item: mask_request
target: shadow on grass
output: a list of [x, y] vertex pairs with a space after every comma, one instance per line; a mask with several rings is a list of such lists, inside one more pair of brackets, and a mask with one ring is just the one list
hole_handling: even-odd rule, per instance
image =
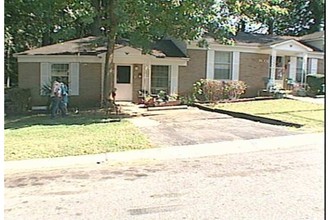
[[16, 129], [34, 126], [38, 125], [47, 126], [70, 125], [87, 125], [99, 123], [107, 123], [120, 122], [122, 119], [132, 117], [132, 116], [127, 114], [123, 114], [113, 115], [115, 114], [106, 115], [105, 113], [97, 112], [90, 112], [86, 111], [78, 114], [70, 114], [65, 117], [57, 117], [53, 119], [50, 118], [49, 114], [33, 114], [29, 115], [11, 116], [6, 116], [4, 122], [4, 129]]

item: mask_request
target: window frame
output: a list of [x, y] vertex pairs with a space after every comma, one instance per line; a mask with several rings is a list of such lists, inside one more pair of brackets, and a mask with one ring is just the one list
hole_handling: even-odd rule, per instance
[[[170, 93], [171, 89], [171, 74], [170, 69], [171, 71], [170, 65], [151, 65], [151, 69], [150, 84], [150, 88], [151, 94], [157, 94], [161, 91], [165, 91], [168, 95]], [[161, 77], [158, 79], [166, 79], [166, 86], [164, 86], [152, 85], [154, 84], [156, 80], [154, 79], [155, 75], [155, 69], [153, 69], [158, 67], [165, 67], [167, 68], [167, 72], [166, 70], [167, 77]], [[158, 73], [156, 74], [161, 74], [161, 75], [165, 74], [165, 70], [164, 72]], [[159, 77], [158, 75], [157, 77]]]
[[[59, 77], [61, 81], [65, 83], [68, 87], [69, 86], [70, 72], [70, 63], [61, 63], [55, 62], [57, 63], [50, 63], [50, 78], [52, 82], [56, 79], [55, 78]], [[57, 74], [59, 75], [54, 74], [53, 67], [54, 66], [57, 65], [66, 65], [67, 67], [66, 72], [65, 70], [66, 74], [65, 75], [63, 71], [62, 74]], [[62, 79], [65, 78], [65, 80]]]
[[[213, 79], [216, 80], [232, 80], [233, 78], [233, 52], [231, 51], [215, 51], [214, 54], [214, 74]], [[216, 75], [216, 70], [218, 70], [221, 68], [217, 68], [217, 64], [219, 66], [223, 65], [227, 65], [228, 66], [229, 74], [228, 78], [218, 78]], [[217, 58], [216, 60], [217, 54], [225, 54], [223, 53], [229, 54], [229, 62], [217, 62]], [[222, 68], [221, 70], [223, 70]]]

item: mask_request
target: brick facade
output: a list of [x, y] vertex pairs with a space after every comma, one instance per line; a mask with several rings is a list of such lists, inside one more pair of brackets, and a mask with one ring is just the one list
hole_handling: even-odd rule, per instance
[[79, 96], [73, 96], [69, 97], [69, 105], [72, 107], [76, 107], [74, 106], [81, 107], [100, 106], [101, 94], [101, 85], [102, 69], [102, 65], [99, 63], [80, 63], [79, 84]]
[[132, 97], [132, 101], [135, 103], [139, 102], [138, 101], [138, 91], [141, 90], [142, 86], [142, 64], [134, 64], [133, 67], [133, 82]]
[[[82, 107], [93, 106], [100, 106], [101, 88], [101, 64], [95, 63], [80, 63], [79, 86], [79, 96], [69, 96], [69, 106], [73, 107], [76, 106]], [[18, 70], [20, 74], [18, 76], [18, 84], [20, 88], [29, 88], [31, 91], [31, 106], [46, 106], [49, 101], [49, 96], [40, 96], [40, 63], [37, 62], [33, 63], [27, 63], [23, 62], [18, 64]]]
[[246, 83], [248, 87], [246, 92], [243, 96], [250, 97], [257, 96], [258, 89], [259, 90], [265, 88], [265, 81], [268, 77], [269, 65], [269, 55], [265, 54], [247, 53], [240, 52], [239, 76], [239, 80], [243, 81]]
[[30, 89], [31, 93], [31, 104], [34, 105], [41, 105], [46, 106], [48, 101], [48, 97], [46, 96], [41, 96], [40, 93], [40, 64], [41, 63], [37, 62], [29, 63], [18, 63], [18, 73], [19, 71], [18, 78], [18, 86], [21, 88], [26, 89]]
[[192, 91], [192, 87], [195, 82], [203, 78], [205, 79], [206, 77], [207, 55], [207, 51], [203, 50], [189, 49], [187, 52], [190, 59], [188, 62], [187, 66], [181, 66], [179, 67], [178, 82], [178, 92], [180, 95], [184, 95]]

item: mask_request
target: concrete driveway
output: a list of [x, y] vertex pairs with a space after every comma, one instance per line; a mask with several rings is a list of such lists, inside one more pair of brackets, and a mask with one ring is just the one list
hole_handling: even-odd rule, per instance
[[188, 109], [172, 110], [154, 111], [146, 112], [145, 116], [133, 118], [130, 120], [143, 131], [152, 141], [156, 146], [174, 146], [221, 142], [223, 141], [242, 140], [291, 135], [300, 133], [291, 128], [282, 126], [277, 126], [255, 122], [243, 119], [234, 118], [230, 116], [223, 114], [204, 111], [190, 106]]

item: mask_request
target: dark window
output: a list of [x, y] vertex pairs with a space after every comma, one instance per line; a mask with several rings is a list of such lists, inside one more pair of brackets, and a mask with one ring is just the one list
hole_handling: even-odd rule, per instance
[[131, 80], [131, 67], [129, 66], [117, 66], [117, 83], [130, 84]]

